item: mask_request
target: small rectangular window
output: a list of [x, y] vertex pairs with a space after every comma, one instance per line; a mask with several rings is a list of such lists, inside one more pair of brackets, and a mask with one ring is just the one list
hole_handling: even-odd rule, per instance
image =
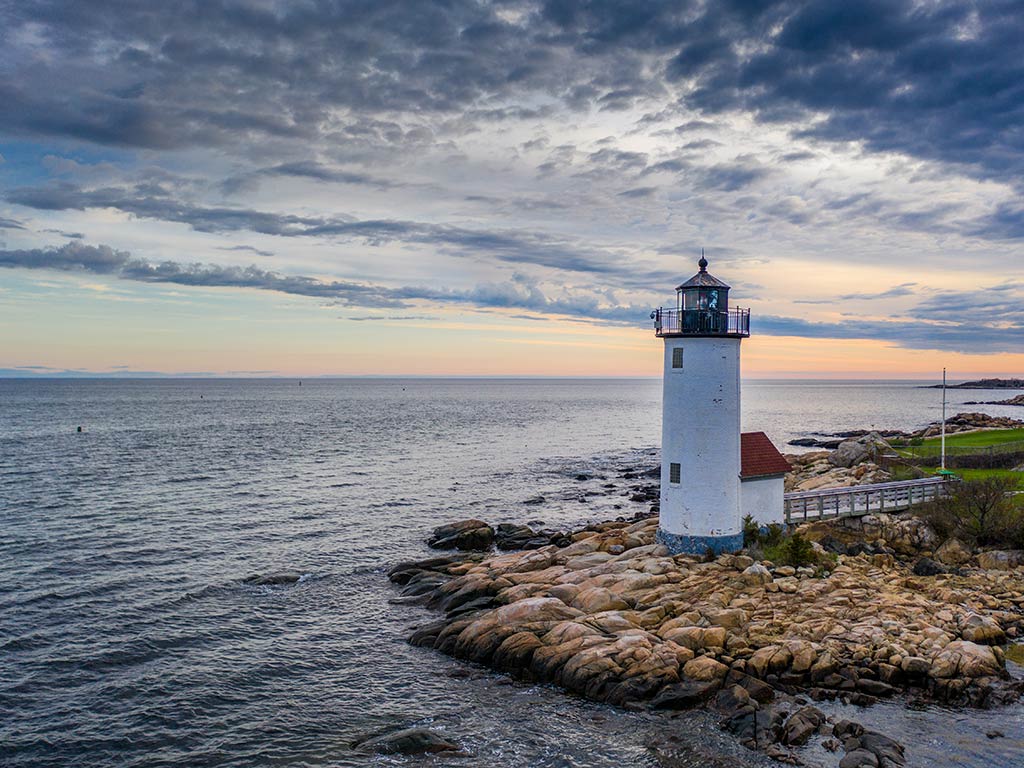
[[683, 369], [683, 348], [679, 347], [672, 350], [672, 369]]
[[679, 484], [681, 481], [681, 467], [680, 463], [670, 463], [670, 483], [675, 484]]

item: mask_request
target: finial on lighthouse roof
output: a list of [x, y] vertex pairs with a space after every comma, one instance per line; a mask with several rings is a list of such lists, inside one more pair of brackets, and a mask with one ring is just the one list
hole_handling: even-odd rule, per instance
[[705, 272], [708, 265], [708, 262], [705, 257], [704, 253], [704, 249], [702, 247], [701, 252], [701, 257], [698, 263], [699, 268], [701, 272]]

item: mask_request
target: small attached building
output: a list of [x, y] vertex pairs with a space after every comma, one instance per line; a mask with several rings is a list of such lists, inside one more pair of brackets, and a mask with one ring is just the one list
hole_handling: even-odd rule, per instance
[[740, 508], [742, 516], [750, 515], [758, 524], [784, 523], [784, 475], [793, 469], [764, 432], [741, 432]]

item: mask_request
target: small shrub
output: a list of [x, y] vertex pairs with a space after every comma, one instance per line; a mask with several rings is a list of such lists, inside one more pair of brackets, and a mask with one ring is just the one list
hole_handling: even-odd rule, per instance
[[786, 530], [784, 525], [776, 523], [772, 523], [767, 526], [767, 530], [763, 535], [763, 543], [768, 546], [778, 545], [784, 540]]
[[760, 526], [754, 518], [749, 514], [743, 517], [742, 524], [743, 544], [745, 548], [760, 542], [761, 530]]
[[819, 565], [818, 553], [814, 549], [813, 544], [799, 533], [794, 533], [793, 535], [775, 544], [765, 546], [765, 552], [769, 560], [777, 565], [787, 565], [795, 567], [814, 566]]
[[930, 523], [940, 537], [954, 536], [980, 545], [1024, 542], [1024, 511], [1014, 505], [1010, 492], [1016, 487], [1015, 482], [1002, 476], [978, 480], [962, 481], [953, 485], [948, 495], [937, 499], [921, 508], [920, 515]]

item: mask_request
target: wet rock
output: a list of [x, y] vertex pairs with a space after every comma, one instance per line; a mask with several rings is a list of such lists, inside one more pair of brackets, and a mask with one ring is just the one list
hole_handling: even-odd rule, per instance
[[468, 519], [434, 528], [432, 537], [427, 541], [430, 547], [438, 549], [485, 550], [489, 549], [494, 541], [495, 531], [485, 522], [474, 519]]
[[898, 768], [906, 764], [905, 753], [905, 747], [894, 740], [880, 733], [866, 730], [859, 738], [860, 748], [872, 752], [878, 760], [878, 765], [882, 768]]
[[784, 725], [781, 741], [784, 745], [799, 746], [805, 744], [817, 731], [819, 727], [826, 719], [824, 713], [812, 706], [806, 706], [791, 715]]
[[878, 768], [879, 764], [879, 758], [872, 752], [862, 748], [857, 748], [847, 753], [839, 762], [839, 768]]
[[515, 550], [524, 549], [537, 537], [537, 533], [528, 526], [505, 523], [496, 526], [494, 536], [494, 544], [500, 550]]
[[941, 564], [927, 557], [921, 557], [915, 564], [913, 568], [913, 573], [918, 576], [933, 576], [948, 573], [948, 569]]
[[765, 704], [771, 701], [775, 695], [774, 689], [766, 683], [756, 678], [733, 669], [728, 674], [725, 681], [725, 685], [738, 685], [746, 690], [752, 699], [761, 704]]
[[719, 688], [719, 684], [715, 681], [685, 681], [665, 686], [651, 701], [651, 707], [655, 709], [689, 709], [701, 705], [712, 697]]
[[379, 735], [359, 741], [354, 742], [351, 746], [361, 751], [387, 755], [397, 754], [406, 755], [414, 755], [458, 751], [459, 746], [434, 732], [423, 728], [410, 728]]
[[282, 571], [263, 575], [258, 574], [248, 577], [242, 580], [244, 584], [255, 586], [272, 586], [294, 584], [300, 581], [305, 574], [297, 571]]
[[739, 685], [731, 685], [719, 691], [715, 698], [714, 705], [715, 709], [725, 714], [730, 717], [734, 716], [739, 710], [745, 707], [752, 707], [757, 710], [758, 706], [752, 698], [747, 690], [743, 687]]
[[879, 680], [867, 679], [861, 679], [857, 680], [857, 686], [858, 690], [874, 697], [888, 697], [894, 695], [897, 689], [893, 686]]

